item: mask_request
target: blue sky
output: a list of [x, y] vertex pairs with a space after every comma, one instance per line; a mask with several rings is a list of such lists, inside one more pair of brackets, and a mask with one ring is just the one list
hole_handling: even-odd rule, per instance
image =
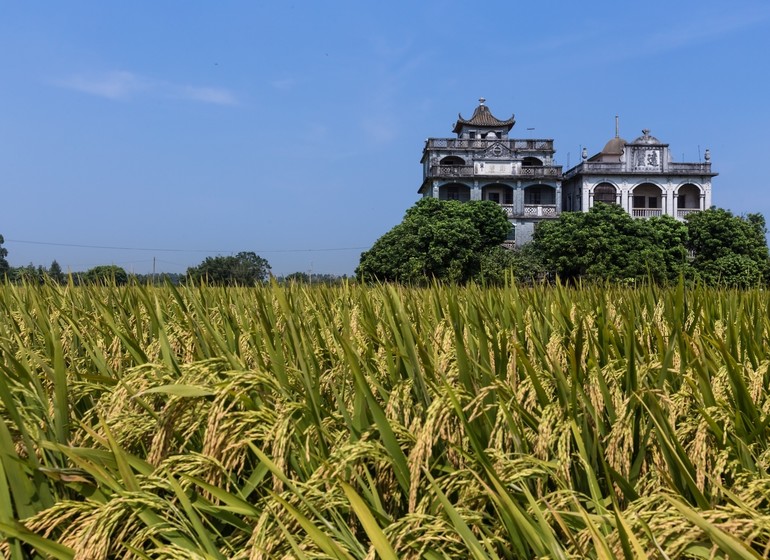
[[179, 272], [209, 256], [252, 250], [269, 260], [274, 272], [353, 273], [361, 252], [399, 221], [416, 199], [422, 177], [419, 161], [425, 137], [449, 137], [458, 112], [469, 118], [482, 95], [497, 118], [517, 117], [512, 137], [554, 138], [559, 165], [576, 164], [582, 145], [593, 155], [614, 135], [614, 116], [619, 114], [621, 136], [632, 141], [644, 127], [670, 146], [677, 161], [695, 161], [709, 147], [715, 172], [713, 203], [738, 213], [759, 212], [770, 218], [767, 172], [770, 150], [770, 2], [693, 0], [632, 2], [598, 1], [485, 2], [433, 1], [249, 1], [15, 2], [0, 0], [0, 197], [0, 226], [11, 266], [49, 265], [55, 258], [66, 272], [112, 263], [136, 272]]

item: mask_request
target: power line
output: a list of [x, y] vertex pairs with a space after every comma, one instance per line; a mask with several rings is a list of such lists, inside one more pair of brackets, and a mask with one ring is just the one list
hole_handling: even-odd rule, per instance
[[[184, 249], [172, 248], [155, 248], [133, 247], [108, 246], [50, 242], [10, 239], [5, 239], [5, 243], [13, 243], [50, 246], [80, 248], [109, 250], [130, 251], [165, 252], [190, 253], [205, 253], [209, 254], [214, 253], [236, 253], [239, 251], [225, 250]], [[327, 252], [357, 250], [364, 250], [370, 247], [341, 247], [339, 248], [320, 248], [290, 249], [259, 250], [254, 252], [262, 254], [265, 253], [287, 253], [310, 252]]]

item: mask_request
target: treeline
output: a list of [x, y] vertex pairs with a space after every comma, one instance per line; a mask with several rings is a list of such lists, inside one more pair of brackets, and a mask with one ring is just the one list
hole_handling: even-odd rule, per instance
[[683, 222], [667, 216], [636, 220], [618, 206], [598, 203], [588, 212], [565, 212], [558, 219], [541, 221], [536, 227], [532, 242], [511, 251], [500, 246], [510, 235], [511, 226], [501, 208], [496, 203], [443, 201], [425, 197], [408, 210], [403, 221], [379, 239], [370, 250], [362, 254], [356, 273], [359, 278], [370, 281], [391, 281], [420, 284], [436, 281], [501, 283], [511, 277], [524, 281], [560, 279], [569, 282], [581, 280], [632, 283], [647, 281], [662, 283], [683, 279], [713, 285], [744, 287], [766, 284], [770, 279], [770, 269], [764, 217], [760, 214], [736, 216], [727, 210], [715, 208], [689, 214]]
[[147, 284], [166, 284], [181, 285], [189, 283], [225, 286], [254, 286], [273, 279], [279, 283], [338, 284], [351, 280], [346, 275], [320, 274], [295, 272], [285, 276], [273, 276], [268, 261], [252, 252], [240, 252], [235, 255], [208, 257], [198, 265], [188, 268], [185, 274], [175, 273], [141, 274], [130, 273], [120, 266], [114, 265], [104, 265], [96, 266], [86, 271], [65, 273], [55, 259], [49, 267], [31, 264], [20, 267], [11, 267], [6, 258], [8, 251], [2, 246], [4, 239], [0, 234], [0, 278], [8, 282], [20, 284], [39, 284], [50, 282], [63, 285], [71, 282], [75, 285], [108, 284], [125, 285], [130, 283]]

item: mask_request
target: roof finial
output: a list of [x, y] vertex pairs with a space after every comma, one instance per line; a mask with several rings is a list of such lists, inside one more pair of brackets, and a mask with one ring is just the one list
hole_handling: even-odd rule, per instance
[[618, 138], [619, 138], [619, 117], [617, 114], [615, 117], [615, 133], [616, 131], [615, 137]]
[[479, 100], [479, 104], [483, 106], [486, 100], [484, 97], [480, 97]]

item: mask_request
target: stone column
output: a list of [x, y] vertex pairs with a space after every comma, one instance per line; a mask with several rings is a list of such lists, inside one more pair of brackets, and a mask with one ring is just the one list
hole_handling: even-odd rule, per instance
[[630, 198], [628, 189], [624, 188], [620, 188], [621, 200], [621, 207], [630, 215], [632, 215], [632, 210], [629, 201]]
[[481, 189], [480, 189], [478, 180], [474, 180], [474, 182], [473, 186], [471, 190], [471, 200], [475, 201], [479, 201], [482, 199], [481, 194]]
[[513, 193], [513, 207], [514, 215], [524, 215], [524, 193], [522, 188], [521, 181], [518, 181]]
[[673, 195], [673, 207], [672, 205], [673, 211], [673, 217], [676, 218], [678, 217], [678, 196], [676, 193], [672, 193]]

